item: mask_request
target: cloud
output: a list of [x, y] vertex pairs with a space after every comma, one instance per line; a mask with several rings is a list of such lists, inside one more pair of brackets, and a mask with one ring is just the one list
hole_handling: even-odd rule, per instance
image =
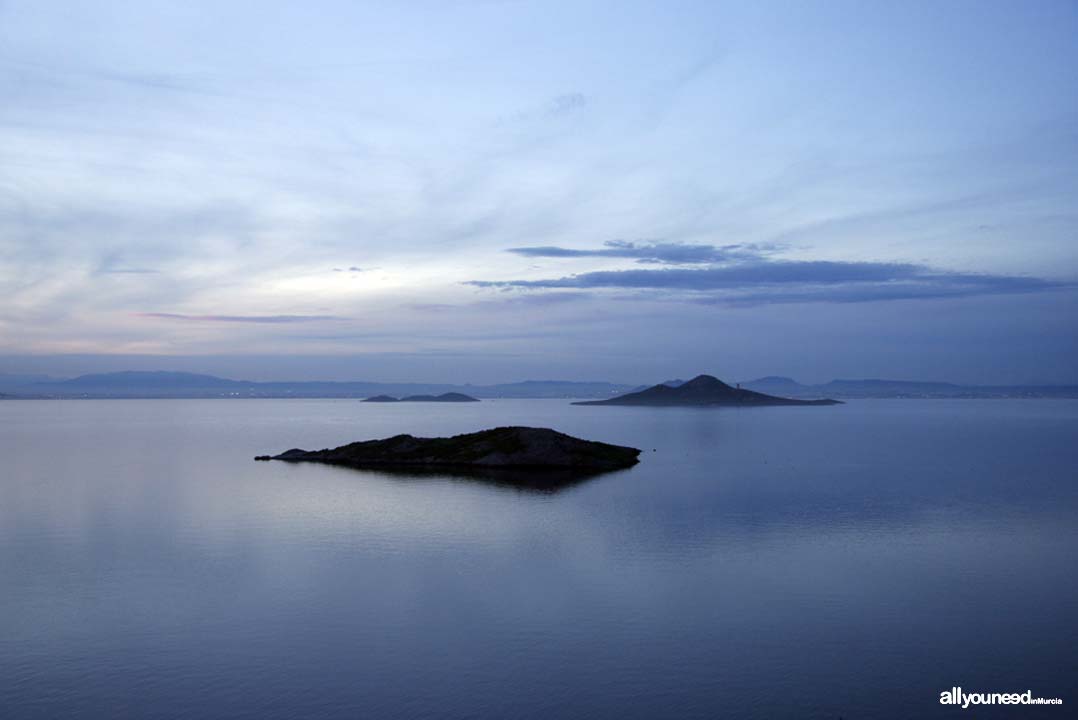
[[333, 272], [343, 272], [358, 273], [363, 272], [366, 270], [357, 266], [351, 266], [346, 269], [337, 267], [332, 268]]
[[587, 97], [583, 94], [578, 92], [573, 92], [560, 95], [554, 98], [549, 104], [547, 110], [548, 114], [553, 115], [561, 115], [573, 112], [582, 109], [587, 105], [588, 101]]
[[681, 293], [686, 301], [711, 304], [754, 304], [804, 302], [868, 302], [885, 300], [974, 296], [1039, 292], [1073, 286], [1077, 283], [1030, 277], [941, 271], [924, 265], [904, 263], [822, 261], [763, 261], [703, 268], [670, 268], [655, 270], [598, 271], [545, 280], [475, 281], [465, 283], [476, 287], [535, 290], [558, 289], [609, 289]]
[[492, 300], [485, 300], [464, 304], [438, 303], [411, 303], [401, 306], [406, 309], [422, 312], [453, 312], [472, 309], [488, 310], [507, 309], [518, 309], [528, 307], [545, 307], [562, 305], [592, 299], [593, 293], [579, 291], [554, 291], [536, 294], [518, 294], [504, 295]]
[[774, 245], [736, 244], [721, 246], [703, 244], [697, 245], [652, 242], [640, 243], [618, 240], [605, 242], [602, 248], [592, 249], [578, 249], [553, 246], [520, 247], [510, 248], [508, 252], [528, 257], [549, 257], [560, 258], [583, 257], [634, 258], [638, 263], [651, 264], [705, 264], [758, 259], [780, 248]]
[[98, 272], [102, 274], [159, 274], [158, 270], [148, 268], [130, 267], [116, 267], [101, 269]]
[[485, 301], [475, 304], [476, 307], [535, 306], [539, 307], [560, 305], [589, 299], [593, 297], [591, 293], [570, 291], [563, 292], [553, 292], [531, 295], [522, 295], [491, 301]]
[[[222, 94], [212, 90], [203, 78], [173, 73], [136, 73], [101, 70], [95, 72], [100, 78], [149, 90], [192, 93], [212, 95]], [[88, 75], [95, 71], [87, 71]]]
[[900, 300], [939, 299], [997, 295], [1026, 294], [1073, 287], [1075, 283], [1056, 282], [1035, 278], [999, 276], [956, 275], [952, 276], [938, 276], [927, 282], [864, 283], [821, 288], [771, 289], [738, 293], [727, 297], [707, 296], [694, 299], [696, 303], [713, 305], [718, 304], [740, 306], [822, 302], [842, 304]]
[[191, 315], [174, 313], [145, 312], [135, 314], [143, 318], [161, 319], [178, 321], [197, 322], [245, 323], [268, 324], [285, 324], [344, 320], [344, 317], [325, 315], [252, 315], [248, 316], [232, 315]]
[[555, 96], [540, 105], [524, 109], [500, 121], [499, 125], [526, 124], [532, 124], [568, 116], [581, 111], [587, 107], [589, 100], [587, 96], [579, 92], [567, 92]]

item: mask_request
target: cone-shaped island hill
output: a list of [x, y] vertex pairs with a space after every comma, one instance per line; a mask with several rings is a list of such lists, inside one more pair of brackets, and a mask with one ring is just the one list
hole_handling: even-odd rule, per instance
[[840, 401], [826, 398], [813, 400], [804, 400], [780, 397], [731, 386], [711, 375], [702, 374], [685, 383], [675, 386], [661, 384], [639, 391], [603, 400], [581, 401], [572, 404], [579, 405], [660, 406], [775, 406], [830, 405], [841, 404]]

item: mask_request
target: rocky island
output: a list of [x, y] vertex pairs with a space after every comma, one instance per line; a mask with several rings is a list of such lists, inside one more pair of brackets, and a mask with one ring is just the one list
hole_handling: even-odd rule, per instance
[[470, 469], [503, 469], [571, 471], [592, 474], [631, 467], [638, 462], [639, 449], [580, 439], [550, 429], [513, 426], [497, 428], [445, 438], [423, 438], [405, 434], [383, 439], [356, 442], [333, 449], [310, 451], [295, 449], [273, 456], [257, 456], [255, 460], [280, 460], [290, 462], [316, 462], [365, 469]]
[[711, 375], [700, 375], [675, 387], [665, 384], [659, 384], [641, 391], [603, 400], [574, 402], [574, 405], [666, 406], [769, 406], [792, 405], [841, 405], [840, 401], [826, 398], [810, 400], [779, 397], [731, 386]]
[[480, 402], [477, 398], [462, 393], [454, 392], [449, 392], [439, 395], [415, 395], [398, 398], [387, 395], [379, 395], [366, 398], [361, 402], [376, 402], [380, 403], [399, 402]]

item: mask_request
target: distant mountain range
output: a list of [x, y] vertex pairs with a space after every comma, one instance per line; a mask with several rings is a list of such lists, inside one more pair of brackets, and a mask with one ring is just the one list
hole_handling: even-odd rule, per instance
[[364, 399], [363, 402], [382, 403], [432, 402], [439, 403], [458, 403], [479, 402], [477, 398], [465, 394], [454, 392], [448, 392], [440, 395], [414, 395], [398, 398], [387, 395], [378, 395]]
[[419, 383], [341, 382], [309, 381], [287, 382], [262, 382], [226, 379], [214, 376], [181, 372], [160, 372], [127, 371], [86, 375], [68, 379], [0, 375], [0, 392], [25, 398], [363, 398], [381, 395], [397, 397], [406, 396], [434, 396], [457, 393], [479, 398], [593, 398], [610, 397], [632, 390], [632, 386], [605, 382], [531, 381], [490, 385], [462, 385]]
[[[295, 382], [261, 382], [229, 379], [193, 373], [127, 371], [85, 375], [69, 379], [35, 375], [0, 375], [0, 399], [26, 398], [365, 398], [378, 395], [403, 396], [463, 393], [478, 398], [539, 398], [602, 399], [647, 389], [649, 385], [637, 386], [605, 382], [533, 381], [487, 385], [408, 383], [299, 381]], [[841, 379], [818, 385], [805, 385], [787, 377], [770, 376], [734, 385], [740, 388], [768, 394], [800, 399], [833, 398], [1042, 398], [1055, 397], [1078, 398], [1078, 385], [1034, 385], [992, 386], [878, 379]], [[684, 384], [684, 380], [669, 380], [660, 384], [673, 388]]]
[[806, 385], [787, 377], [771, 376], [741, 383], [741, 387], [761, 392], [797, 398], [996, 398], [1018, 397], [1035, 398], [1049, 397], [1078, 398], [1078, 385], [1023, 385], [1003, 386], [981, 385], [964, 385], [942, 382], [908, 381], [881, 379], [836, 379], [824, 384]]

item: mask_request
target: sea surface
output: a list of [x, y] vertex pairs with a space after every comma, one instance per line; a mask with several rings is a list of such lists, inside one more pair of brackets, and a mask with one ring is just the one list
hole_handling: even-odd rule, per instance
[[[509, 400], [460, 405], [372, 405], [349, 400], [91, 400], [83, 401], [0, 401], [0, 718], [751, 718], [1072, 717], [1078, 694], [1078, 400], [861, 400], [838, 406], [729, 409], [575, 407], [562, 400]], [[257, 463], [252, 456], [297, 447], [314, 449], [393, 434], [446, 435], [510, 424], [549, 426], [573, 435], [643, 448], [640, 465], [555, 492], [523, 491], [461, 478], [390, 476], [313, 464]], [[977, 692], [1023, 692], [1064, 699], [1064, 707], [961, 709], [939, 705], [940, 693], [954, 686]]]

